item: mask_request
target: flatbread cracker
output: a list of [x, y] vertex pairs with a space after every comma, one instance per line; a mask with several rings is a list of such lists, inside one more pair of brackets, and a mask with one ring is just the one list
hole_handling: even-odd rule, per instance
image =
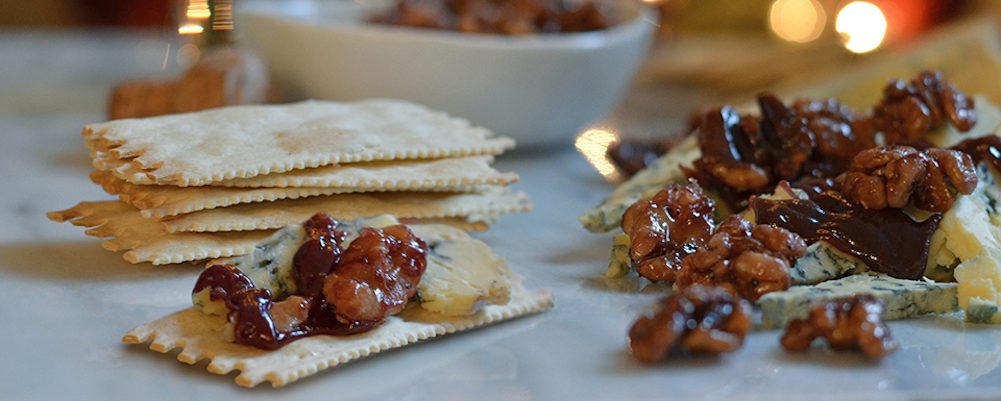
[[[470, 156], [453, 158], [421, 160], [378, 161], [332, 165], [247, 178], [232, 179], [211, 183], [211, 186], [256, 188], [265, 187], [333, 187], [386, 191], [421, 190], [444, 190], [485, 185], [508, 185], [518, 181], [518, 174], [511, 172], [499, 172], [491, 167], [493, 156]], [[91, 151], [94, 167], [99, 171], [107, 173], [127, 182], [142, 185], [159, 185], [144, 174], [132, 174], [132, 167], [129, 163], [112, 157], [104, 151]]]
[[518, 180], [518, 175], [510, 172], [502, 173], [489, 166], [493, 160], [493, 156], [471, 156], [467, 157], [412, 161], [383, 161], [334, 165], [247, 178], [220, 181], [213, 185], [239, 187], [350, 187], [377, 190], [410, 191], [489, 185], [508, 185]]
[[483, 192], [473, 193], [394, 192], [380, 193], [356, 193], [283, 200], [273, 202], [246, 204], [207, 210], [162, 219], [167, 232], [204, 232], [258, 230], [276, 228], [305, 221], [318, 211], [323, 211], [338, 219], [351, 220], [363, 217], [384, 214], [389, 214], [402, 218], [442, 218], [464, 216], [469, 222], [485, 221], [490, 217], [506, 213], [531, 211], [532, 205], [527, 195], [507, 188], [487, 187]]
[[218, 258], [242, 255], [250, 252], [257, 243], [267, 238], [275, 230], [269, 230], [223, 233], [192, 233], [170, 234], [165, 231], [162, 225], [156, 221], [143, 218], [135, 207], [119, 201], [105, 201], [103, 202], [82, 202], [70, 209], [47, 213], [48, 219], [59, 222], [68, 221], [72, 224], [88, 228], [86, 235], [107, 239], [101, 243], [103, 248], [113, 252], [125, 251], [123, 258], [130, 263], [150, 262], [155, 265], [173, 264], [212, 258]]
[[358, 192], [364, 190], [349, 188], [317, 188], [309, 187], [287, 188], [233, 188], [206, 186], [202, 187], [181, 187], [142, 185], [132, 184], [118, 178], [108, 172], [95, 171], [90, 175], [92, 181], [103, 187], [108, 194], [117, 195], [123, 201], [139, 209], [143, 217], [159, 219], [170, 216], [245, 203], [262, 202], [350, 192]]
[[273, 387], [280, 387], [329, 368], [387, 350], [400, 347], [425, 339], [467, 330], [529, 314], [541, 312], [552, 307], [552, 293], [548, 290], [528, 291], [520, 284], [512, 284], [510, 301], [505, 305], [488, 305], [475, 316], [446, 318], [426, 311], [413, 304], [400, 314], [389, 318], [382, 326], [371, 331], [351, 336], [316, 336], [297, 340], [277, 350], [267, 351], [226, 341], [221, 334], [226, 320], [222, 317], [204, 314], [191, 308], [178, 312], [132, 330], [123, 337], [122, 341], [127, 344], [141, 344], [149, 342], [151, 350], [164, 353], [180, 348], [177, 359], [190, 365], [209, 358], [208, 371], [222, 376], [236, 370], [241, 371], [234, 380], [240, 386], [253, 387], [265, 381], [270, 382]]
[[[272, 234], [275, 229], [233, 232], [198, 233], [194, 232], [168, 233], [158, 221], [143, 218], [137, 209], [121, 201], [100, 201], [96, 202], [82, 202], [70, 209], [47, 213], [48, 219], [59, 222], [69, 222], [74, 225], [89, 228], [85, 234], [100, 238], [106, 238], [101, 244], [103, 248], [113, 252], [124, 251], [123, 258], [133, 264], [147, 262], [157, 265], [171, 264], [244, 255], [252, 251], [254, 246]], [[484, 231], [489, 228], [489, 222], [467, 222], [461, 218], [443, 218], [439, 219], [400, 219], [409, 224], [444, 224], [468, 231]]]
[[388, 100], [370, 100], [350, 103], [308, 101], [284, 105], [235, 106], [190, 113], [140, 119], [118, 120], [84, 127], [83, 133], [88, 145], [106, 149], [110, 156], [123, 162], [121, 173], [129, 182], [142, 184], [138, 177], [145, 176], [154, 183], [181, 186], [197, 186], [234, 178], [243, 178], [335, 164], [380, 160], [427, 159], [479, 155], [495, 155], [515, 146], [510, 138], [496, 137], [487, 129], [473, 126], [467, 121], [411, 103]]

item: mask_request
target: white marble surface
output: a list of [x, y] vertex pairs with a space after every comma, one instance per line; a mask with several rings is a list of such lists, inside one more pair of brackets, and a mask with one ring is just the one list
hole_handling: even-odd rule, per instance
[[633, 280], [606, 281], [599, 278], [608, 257], [608, 237], [583, 232], [575, 217], [611, 189], [570, 149], [504, 156], [498, 166], [522, 174], [520, 186], [535, 198], [536, 212], [505, 218], [484, 238], [534, 287], [552, 287], [557, 307], [547, 313], [394, 351], [328, 371], [278, 391], [265, 386], [251, 390], [239, 388], [231, 380], [205, 372], [205, 363], [188, 367], [165, 355], [118, 343], [123, 333], [134, 326], [185, 306], [197, 270], [193, 267], [134, 266], [101, 249], [98, 240], [85, 237], [79, 228], [47, 221], [43, 212], [69, 207], [79, 200], [108, 198], [88, 180], [89, 162], [78, 133], [83, 124], [101, 119], [105, 85], [124, 74], [157, 70], [137, 64], [132, 54], [143, 37], [102, 34], [31, 34], [0, 32], [0, 189], [0, 295], [0, 399], [267, 399], [548, 400], [579, 399], [751, 399], [1001, 399], [1001, 327], [969, 326], [947, 316], [891, 323], [902, 350], [880, 363], [870, 364], [858, 355], [817, 352], [796, 356], [783, 353], [778, 346], [778, 332], [753, 332], [743, 350], [723, 357], [678, 360], [651, 367], [636, 364], [625, 352], [625, 331], [638, 312], [665, 289], [654, 285], [642, 288]]

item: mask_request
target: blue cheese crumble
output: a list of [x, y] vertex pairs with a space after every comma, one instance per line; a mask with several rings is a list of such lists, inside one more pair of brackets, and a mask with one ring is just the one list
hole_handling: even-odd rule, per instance
[[942, 283], [899, 279], [880, 274], [858, 274], [809, 286], [795, 286], [785, 291], [769, 293], [761, 297], [757, 302], [761, 309], [762, 325], [766, 328], [775, 328], [784, 327], [790, 320], [807, 317], [810, 308], [814, 303], [857, 294], [869, 294], [882, 301], [886, 308], [883, 318], [887, 320], [900, 319], [930, 313], [945, 313], [954, 311], [959, 308], [956, 283]]

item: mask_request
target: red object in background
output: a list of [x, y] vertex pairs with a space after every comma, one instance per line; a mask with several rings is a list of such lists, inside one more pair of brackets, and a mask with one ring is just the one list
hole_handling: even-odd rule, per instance
[[959, 13], [967, 2], [966, 0], [868, 0], [879, 7], [885, 15], [888, 22], [887, 38], [891, 40], [907, 40], [915, 37], [926, 31], [931, 27], [952, 17]]
[[84, 25], [141, 27], [158, 26], [170, 26], [173, 22], [171, 16], [173, 0], [74, 0], [75, 6], [79, 13], [80, 21]]

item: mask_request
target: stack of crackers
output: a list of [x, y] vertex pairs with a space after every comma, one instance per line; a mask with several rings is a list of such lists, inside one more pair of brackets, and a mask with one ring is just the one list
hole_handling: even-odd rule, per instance
[[82, 132], [96, 169], [90, 178], [120, 200], [83, 202], [67, 210], [48, 213], [48, 218], [90, 228], [86, 234], [106, 239], [101, 245], [110, 251], [124, 251], [124, 259], [132, 263], [148, 262], [158, 265], [243, 255], [281, 226], [302, 222], [321, 210], [343, 221], [389, 213], [408, 223], [445, 223], [471, 231], [486, 230], [499, 215], [532, 209], [527, 195], [506, 188], [519, 178], [513, 173], [502, 173], [491, 167], [493, 157], [514, 146], [514, 141], [440, 112], [402, 101], [374, 100], [350, 103], [310, 101], [283, 105], [231, 107], [151, 118], [118, 120], [86, 126]]

